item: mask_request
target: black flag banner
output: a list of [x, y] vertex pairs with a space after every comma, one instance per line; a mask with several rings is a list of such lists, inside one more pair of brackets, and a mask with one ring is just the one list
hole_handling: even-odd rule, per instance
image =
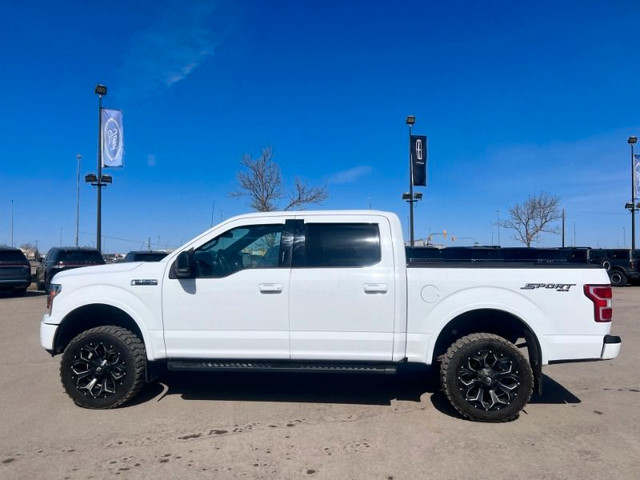
[[412, 179], [413, 185], [420, 186], [426, 186], [427, 168], [427, 136], [411, 135], [410, 137], [411, 147], [411, 154], [413, 178]]

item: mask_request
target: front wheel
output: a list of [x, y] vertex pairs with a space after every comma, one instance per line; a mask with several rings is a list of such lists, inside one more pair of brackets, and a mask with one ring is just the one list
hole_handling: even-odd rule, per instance
[[104, 409], [115, 408], [125, 403], [137, 394], [145, 383], [146, 353], [142, 341], [130, 331], [124, 328], [110, 325], [93, 328], [78, 335], [68, 345], [62, 358], [60, 369], [61, 381], [67, 393], [78, 406], [93, 409]]
[[516, 346], [500, 336], [486, 333], [476, 333], [461, 338], [449, 347], [442, 361], [440, 374], [442, 387], [449, 401], [458, 412], [470, 420], [489, 422], [504, 422], [514, 420], [530, 399], [533, 389], [533, 372], [527, 359]]

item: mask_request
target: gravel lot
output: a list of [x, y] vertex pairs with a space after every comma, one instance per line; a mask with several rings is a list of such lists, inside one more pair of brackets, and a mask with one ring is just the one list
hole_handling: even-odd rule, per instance
[[51, 358], [39, 345], [39, 321], [45, 309], [45, 296], [31, 291], [24, 298], [0, 297], [0, 403], [2, 413], [0, 443], [0, 479], [45, 479], [158, 478], [418, 479], [638, 479], [640, 474], [640, 351], [639, 286], [614, 289], [614, 333], [624, 338], [620, 358], [606, 362], [564, 364], [545, 367], [544, 396], [536, 397], [517, 421], [505, 424], [477, 424], [460, 419], [448, 405], [431, 371], [417, 368], [406, 369], [396, 376], [271, 374], [214, 374], [164, 375], [160, 382], [149, 385], [132, 405], [112, 411], [93, 411], [76, 408], [63, 391], [58, 377], [59, 357]]

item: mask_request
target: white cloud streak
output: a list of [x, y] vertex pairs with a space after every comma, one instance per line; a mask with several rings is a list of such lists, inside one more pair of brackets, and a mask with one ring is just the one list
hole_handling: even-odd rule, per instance
[[207, 25], [215, 7], [215, 2], [180, 3], [173, 0], [156, 10], [150, 25], [133, 36], [129, 50], [125, 54], [120, 71], [120, 93], [126, 97], [141, 98], [160, 94], [177, 83], [183, 80], [212, 56], [218, 42]]
[[330, 184], [344, 184], [356, 182], [358, 180], [362, 177], [367, 175], [372, 172], [372, 167], [368, 166], [357, 166], [350, 169], [335, 173], [328, 178], [327, 182]]

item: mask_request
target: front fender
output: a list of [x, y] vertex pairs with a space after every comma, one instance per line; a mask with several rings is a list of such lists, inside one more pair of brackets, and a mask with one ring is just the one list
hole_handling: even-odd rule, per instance
[[[148, 360], [156, 360], [165, 356], [165, 352], [160, 305], [159, 287], [148, 287], [157, 289], [157, 300], [149, 302], [122, 287], [110, 285], [100, 285], [98, 289], [95, 285], [72, 289], [68, 294], [64, 291], [56, 297], [52, 314], [48, 321], [54, 323], [58, 322], [61, 327], [76, 309], [93, 305], [105, 305], [116, 308], [127, 314], [137, 325], [142, 335], [146, 350]], [[155, 308], [149, 306], [159, 305]]]

